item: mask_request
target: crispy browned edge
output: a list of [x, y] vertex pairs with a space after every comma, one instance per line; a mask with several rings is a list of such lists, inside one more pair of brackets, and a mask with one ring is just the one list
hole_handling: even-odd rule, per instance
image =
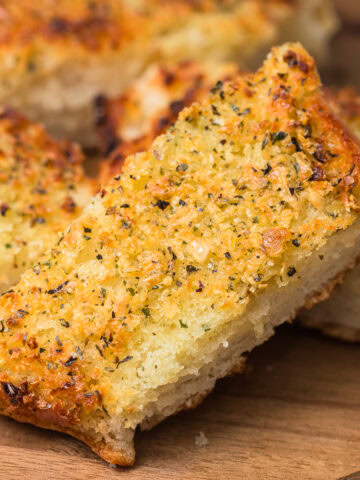
[[0, 397], [0, 401], [2, 405], [7, 404], [7, 408], [1, 410], [1, 415], [6, 415], [22, 423], [30, 423], [38, 427], [44, 428], [49, 430], [53, 430], [70, 435], [85, 443], [99, 456], [110, 463], [125, 466], [130, 466], [134, 464], [135, 456], [133, 452], [122, 451], [118, 450], [116, 451], [111, 448], [104, 440], [100, 441], [95, 440], [92, 436], [70, 425], [70, 421], [68, 419], [68, 425], [64, 425], [64, 427], [59, 426], [59, 423], [64, 423], [64, 418], [61, 412], [56, 412], [55, 409], [51, 409], [50, 415], [55, 419], [61, 417], [62, 422], [56, 423], [56, 419], [51, 424], [47, 420], [47, 415], [45, 414], [43, 418], [35, 413], [25, 406], [22, 410], [18, 408], [15, 411], [8, 407], [12, 400], [8, 400], [4, 392], [1, 390]]

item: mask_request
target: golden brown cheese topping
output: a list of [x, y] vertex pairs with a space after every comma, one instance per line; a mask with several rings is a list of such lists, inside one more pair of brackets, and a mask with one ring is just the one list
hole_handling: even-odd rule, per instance
[[60, 234], [72, 220], [76, 218], [90, 199], [93, 192], [92, 181], [85, 179], [81, 164], [84, 159], [79, 148], [66, 142], [57, 143], [46, 134], [42, 126], [31, 123], [13, 110], [0, 107], [0, 290], [2, 291], [18, 281], [22, 272], [32, 266], [38, 261], [39, 255], [49, 248], [58, 239]]
[[122, 415], [125, 428], [135, 426], [152, 389], [177, 381], [184, 366], [232, 320], [240, 322], [249, 302], [270, 286], [285, 286], [300, 274], [303, 259], [325, 244], [330, 235], [351, 225], [358, 216], [359, 198], [358, 184], [360, 147], [332, 115], [324, 99], [318, 75], [312, 59], [297, 43], [275, 48], [259, 72], [225, 83], [219, 81], [206, 99], [184, 110], [173, 127], [156, 140], [149, 151], [126, 159], [122, 174], [103, 190], [41, 262], [23, 276], [21, 282], [0, 300], [2, 408], [7, 414], [65, 428], [88, 418], [89, 412], [96, 417]]
[[105, 184], [119, 172], [127, 156], [148, 149], [155, 138], [164, 132], [177, 118], [181, 110], [195, 101], [201, 100], [220, 78], [224, 81], [233, 77], [239, 72], [239, 68], [235, 63], [189, 62], [181, 62], [175, 65], [154, 64], [123, 94], [113, 100], [100, 95], [95, 101], [96, 123], [101, 147], [106, 160], [101, 163], [100, 170], [100, 181]]

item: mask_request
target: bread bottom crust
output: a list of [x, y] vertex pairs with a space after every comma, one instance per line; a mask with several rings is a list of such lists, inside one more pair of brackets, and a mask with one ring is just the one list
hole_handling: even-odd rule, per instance
[[13, 419], [21, 423], [29, 423], [38, 427], [63, 433], [71, 436], [81, 441], [89, 446], [92, 450], [95, 453], [109, 463], [124, 466], [130, 466], [134, 464], [135, 458], [135, 450], [133, 444], [134, 429], [124, 429], [124, 443], [122, 448], [115, 447], [104, 439], [100, 440], [94, 436], [77, 428], [62, 428], [57, 424], [51, 424], [41, 421], [38, 417], [32, 416], [27, 413], [23, 414], [18, 412], [9, 414], [6, 410], [1, 410], [2, 415], [10, 416]]

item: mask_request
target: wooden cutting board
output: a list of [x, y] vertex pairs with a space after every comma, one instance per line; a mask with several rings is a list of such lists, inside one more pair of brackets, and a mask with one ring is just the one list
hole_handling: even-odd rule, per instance
[[[225, 479], [262, 480], [335, 480], [360, 470], [360, 345], [348, 345], [296, 327], [286, 326], [280, 328], [275, 337], [250, 355], [248, 371], [242, 375], [223, 380], [199, 408], [170, 418], [151, 431], [136, 434], [137, 461], [135, 467], [129, 469], [111, 468], [81, 443], [64, 435], [17, 423], [9, 419], [0, 418], [0, 479], [59, 480], [110, 480], [123, 478], [137, 480], [153, 479], [160, 480], [221, 480]], [[333, 42], [332, 66], [323, 73], [323, 79], [328, 83], [352, 83], [360, 87], [360, 27], [353, 22], [360, 21], [360, 0], [337, 0], [347, 22], [346, 26]], [[195, 439], [201, 430], [210, 443], [202, 448], [195, 445]], [[352, 480], [360, 479], [360, 474], [352, 476]]]
[[[9, 419], [0, 418], [0, 479], [110, 480], [123, 478], [137, 480], [153, 479], [160, 480], [244, 479], [281, 480], [334, 480], [360, 470], [360, 347], [325, 338], [319, 334], [290, 326], [283, 326], [271, 340], [250, 355], [248, 372], [223, 380], [199, 408], [170, 418], [151, 431], [136, 434], [137, 461], [135, 467], [114, 469], [98, 458], [84, 444], [64, 435], [17, 423]], [[195, 439], [202, 430], [210, 443], [202, 448], [195, 445]]]

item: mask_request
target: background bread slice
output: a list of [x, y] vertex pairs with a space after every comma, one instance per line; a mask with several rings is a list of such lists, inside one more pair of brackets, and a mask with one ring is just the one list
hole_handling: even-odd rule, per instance
[[95, 190], [93, 181], [85, 177], [82, 168], [83, 156], [78, 146], [65, 142], [57, 142], [50, 138], [41, 125], [32, 123], [12, 109], [0, 107], [0, 282], [0, 293], [9, 288], [19, 280], [21, 273], [30, 268], [38, 261], [40, 255], [57, 241], [64, 230], [82, 211], [83, 207], [88, 203]]
[[316, 302], [360, 253], [359, 188], [358, 182], [360, 147], [333, 115], [324, 97], [313, 59], [296, 43], [274, 49], [259, 72], [216, 86], [210, 96], [182, 111], [175, 125], [155, 141], [149, 151], [127, 158], [121, 175], [103, 189], [34, 270], [26, 271], [18, 285], [0, 298], [0, 318], [4, 318], [0, 346], [0, 407], [3, 414], [48, 428], [61, 430], [83, 439], [102, 457], [113, 463], [128, 464], [134, 462], [133, 435], [137, 424], [146, 429], [179, 409], [196, 405], [213, 386], [217, 378], [241, 367], [243, 353], [269, 338], [275, 326], [292, 318], [307, 301]]
[[91, 112], [91, 103], [94, 97], [101, 93], [111, 96], [121, 93], [149, 64], [158, 61], [177, 62], [183, 60], [235, 60], [247, 66], [257, 63], [267, 48], [283, 38], [302, 40], [319, 56], [324, 56], [328, 38], [336, 27], [336, 19], [330, 2], [323, 0], [292, 1], [278, 0], [231, 0], [224, 2], [205, 0], [196, 3], [178, 0], [143, 0], [139, 1], [119, 0], [79, 0], [75, 2], [71, 0], [2, 0], [0, 15], [0, 102], [6, 102], [24, 112], [32, 119], [44, 123], [52, 134], [81, 142], [90, 147], [96, 139]]

